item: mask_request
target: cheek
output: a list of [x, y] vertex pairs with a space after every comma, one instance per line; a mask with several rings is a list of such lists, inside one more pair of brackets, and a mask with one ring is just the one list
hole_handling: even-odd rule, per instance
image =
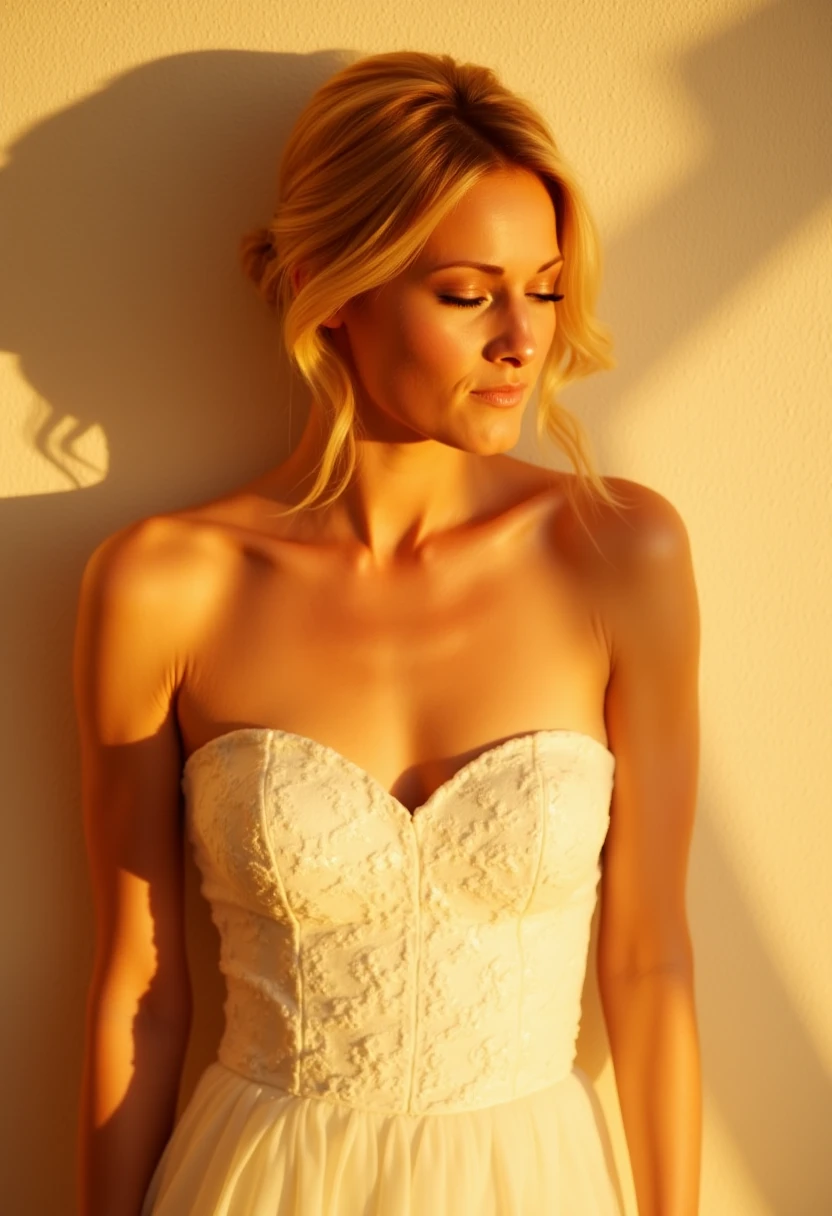
[[354, 361], [361, 380], [371, 394], [391, 404], [395, 401], [424, 400], [426, 391], [436, 390], [444, 395], [462, 383], [471, 381], [483, 344], [477, 328], [454, 310], [422, 306], [420, 302], [388, 302], [384, 307], [380, 301], [360, 317], [351, 334]]
[[432, 310], [403, 318], [397, 334], [397, 355], [399, 367], [409, 378], [453, 382], [470, 373], [482, 343], [472, 327], [465, 328], [458, 317], [442, 315]]

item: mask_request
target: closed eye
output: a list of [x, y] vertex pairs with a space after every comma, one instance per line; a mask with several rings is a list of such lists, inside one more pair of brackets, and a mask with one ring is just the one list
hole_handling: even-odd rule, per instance
[[[476, 307], [485, 302], [485, 297], [475, 298], [463, 298], [446, 295], [441, 295], [438, 297], [442, 302], [461, 307]], [[563, 294], [530, 293], [532, 298], [544, 302], [556, 302], [560, 301], [564, 298]]]

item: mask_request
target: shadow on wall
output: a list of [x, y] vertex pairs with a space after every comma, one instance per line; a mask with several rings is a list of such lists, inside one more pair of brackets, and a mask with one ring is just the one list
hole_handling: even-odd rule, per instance
[[[79, 581], [84, 562], [100, 539], [135, 518], [208, 497], [265, 469], [287, 451], [286, 419], [275, 405], [278, 337], [267, 311], [240, 273], [237, 257], [239, 236], [272, 213], [278, 153], [305, 99], [345, 61], [338, 52], [306, 56], [213, 51], [179, 56], [141, 67], [33, 128], [16, 143], [0, 176], [0, 261], [4, 269], [0, 349], [15, 352], [34, 393], [32, 439], [72, 491], [85, 471], [72, 447], [90, 427], [101, 426], [109, 447], [109, 473], [82, 491], [0, 499], [0, 559], [3, 571], [0, 623], [4, 693], [0, 707], [0, 740], [7, 825], [0, 874], [0, 906], [7, 991], [3, 1054], [5, 1107], [3, 1193], [5, 1211], [63, 1215], [74, 1186], [75, 1133], [85, 995], [90, 973], [93, 927], [79, 811], [79, 778], [71, 686], [70, 658]], [[209, 993], [196, 1022], [185, 1082], [187, 1088], [214, 1044], [219, 1023], [218, 988], [206, 961], [216, 954], [216, 936], [200, 900], [191, 862], [186, 871], [198, 989]], [[45, 1136], [49, 1144], [50, 1169], [42, 1168]]]
[[[179, 56], [139, 68], [34, 128], [17, 143], [0, 178], [0, 238], [7, 296], [0, 306], [0, 348], [17, 353], [34, 393], [32, 440], [66, 477], [68, 490], [83, 482], [72, 446], [93, 425], [103, 428], [109, 447], [109, 474], [83, 492], [14, 498], [0, 502], [4, 591], [1, 619], [7, 696], [0, 721], [9, 824], [1, 887], [7, 968], [6, 1108], [16, 1116], [6, 1135], [5, 1196], [13, 1211], [63, 1212], [71, 1190], [84, 997], [90, 966], [92, 926], [80, 824], [69, 663], [78, 580], [88, 554], [101, 538], [130, 520], [218, 493], [282, 458], [287, 448], [286, 422], [277, 409], [276, 330], [236, 267], [238, 235], [271, 213], [278, 150], [307, 96], [345, 60], [334, 53], [306, 56], [211, 52]], [[712, 131], [712, 155], [704, 165], [608, 251], [607, 315], [617, 336], [620, 364], [613, 377], [581, 388], [587, 414], [610, 417], [604, 397], [630, 389], [828, 195], [831, 175], [812, 138], [828, 118], [826, 7], [806, 0], [783, 0], [685, 56], [680, 67]], [[698, 950], [703, 1047], [708, 1083], [772, 1211], [792, 1211], [793, 1179], [799, 1177], [807, 1211], [822, 1210], [819, 1130], [830, 1101], [830, 1084], [750, 919], [704, 808], [696, 841], [691, 900]], [[219, 1027], [218, 986], [208, 970], [217, 942], [188, 870], [197, 991], [209, 994], [195, 1028], [183, 1090], [187, 1092], [210, 1053]], [[581, 1051], [591, 1067], [598, 1061], [597, 1005], [590, 999]], [[40, 1169], [44, 1132], [50, 1136], [51, 1171]], [[746, 207], [750, 194], [767, 198], [767, 207]], [[43, 1092], [49, 1087], [49, 1126], [44, 1126]]]
[[648, 209], [605, 250], [604, 316], [615, 336], [617, 367], [613, 377], [590, 379], [577, 387], [588, 424], [595, 425], [600, 453], [614, 462], [616, 426], [610, 419], [610, 387], [619, 402], [649, 375], [653, 367], [716, 311], [722, 301], [827, 200], [832, 189], [832, 91], [829, 82], [832, 59], [832, 7], [824, 0], [781, 0], [720, 34], [718, 39], [686, 50], [674, 67], [709, 134], [709, 153], [694, 174]]

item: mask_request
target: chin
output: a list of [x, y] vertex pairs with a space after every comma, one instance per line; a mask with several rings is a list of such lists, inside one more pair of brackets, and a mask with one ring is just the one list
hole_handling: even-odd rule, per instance
[[505, 417], [489, 428], [483, 428], [482, 432], [474, 436], [477, 452], [484, 455], [505, 453], [513, 449], [521, 439], [522, 425], [522, 415], [519, 411], [514, 413], [513, 417]]
[[508, 453], [514, 449], [520, 440], [519, 427], [516, 432], [510, 432], [506, 429], [492, 434], [469, 438], [467, 442], [465, 441], [450, 445], [471, 454], [486, 457]]

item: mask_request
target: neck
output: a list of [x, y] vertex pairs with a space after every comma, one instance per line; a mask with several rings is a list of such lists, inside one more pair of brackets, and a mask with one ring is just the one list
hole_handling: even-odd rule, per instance
[[[394, 443], [366, 437], [358, 439], [356, 468], [346, 489], [333, 504], [313, 511], [316, 538], [356, 548], [356, 564], [367, 571], [425, 558], [431, 539], [477, 515], [486, 494], [484, 457], [464, 452], [430, 439]], [[311, 487], [327, 434], [319, 408], [313, 404], [300, 441], [287, 460], [276, 469], [269, 491], [287, 503], [298, 503]]]

